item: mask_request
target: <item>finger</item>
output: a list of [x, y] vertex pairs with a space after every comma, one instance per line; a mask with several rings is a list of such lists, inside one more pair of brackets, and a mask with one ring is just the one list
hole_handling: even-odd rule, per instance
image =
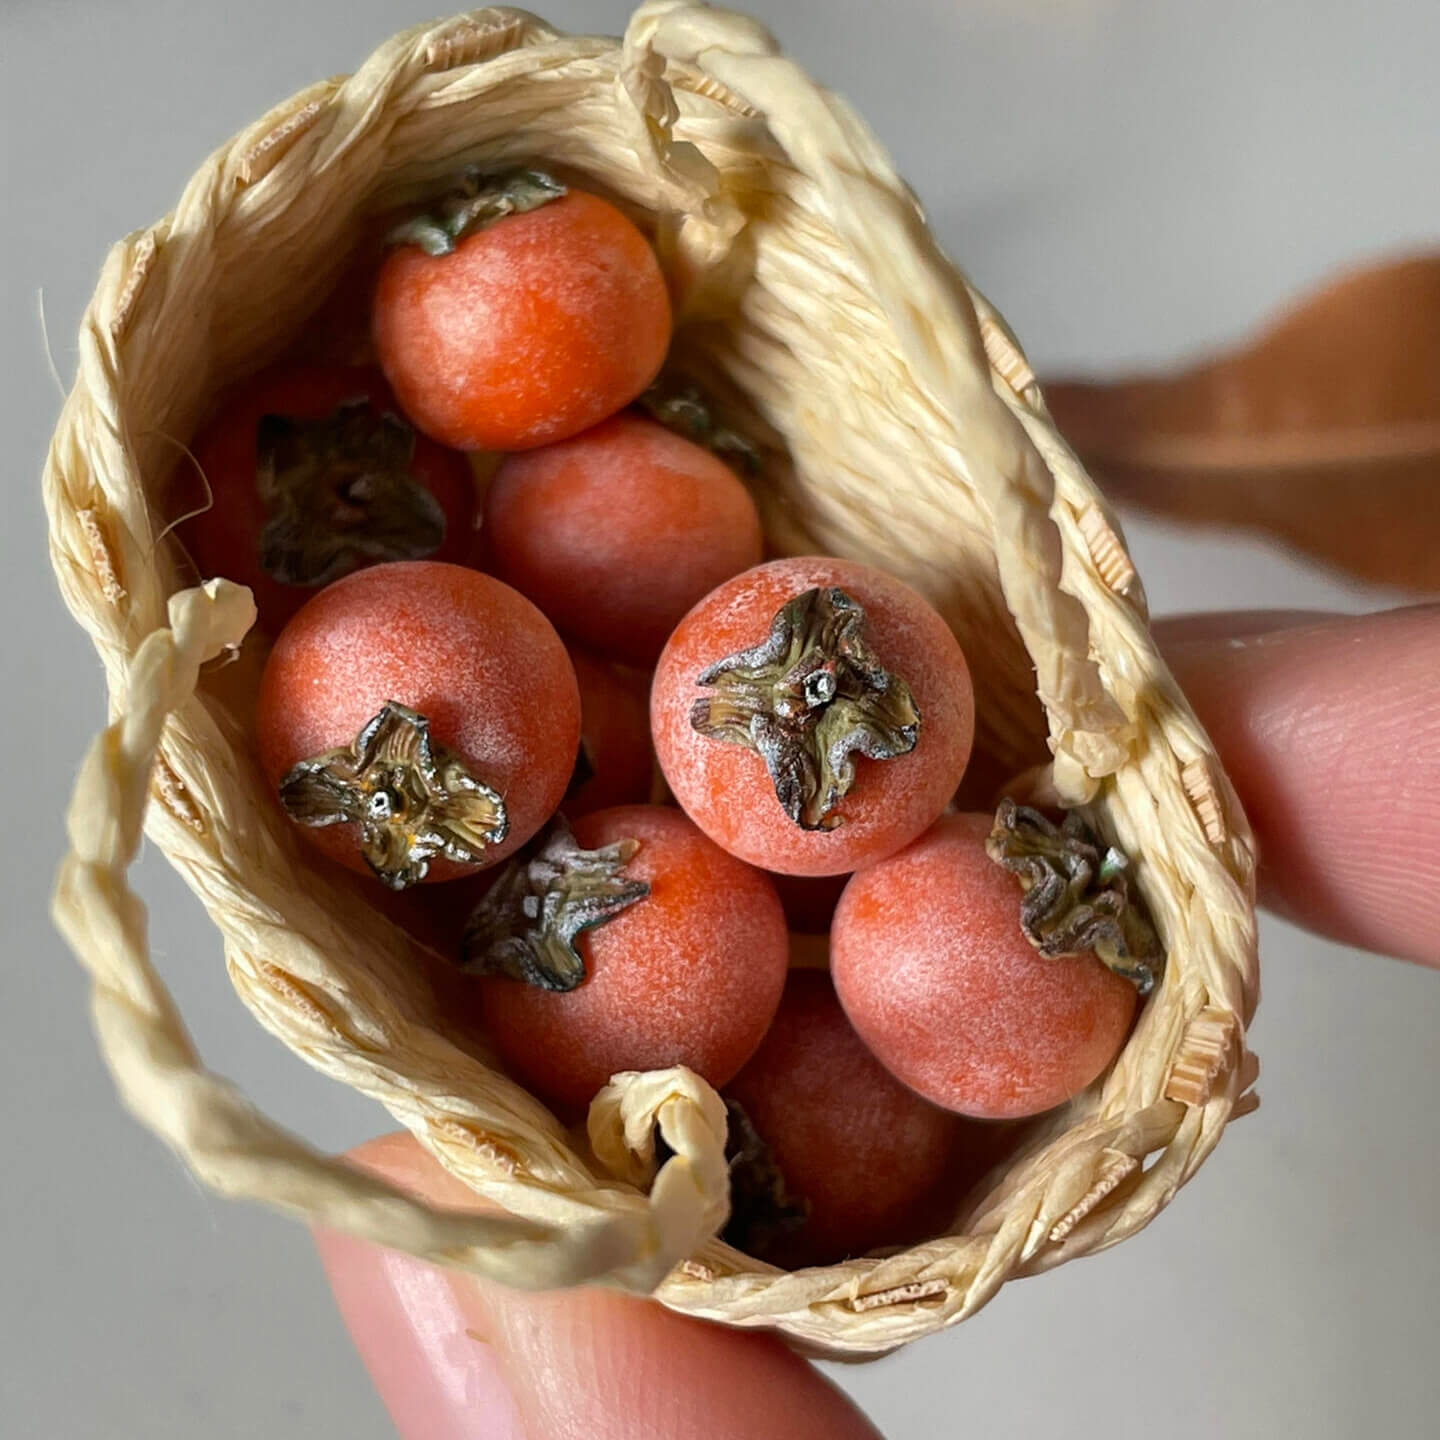
[[1432, 965], [1440, 964], [1440, 609], [1427, 605], [1359, 618], [1329, 618], [1258, 633], [1241, 624], [1239, 633], [1198, 636], [1195, 627], [1156, 625], [1166, 657], [1214, 742], [1237, 789], [1259, 840], [1262, 900], [1285, 915], [1347, 944]]
[[[771, 1337], [722, 1329], [666, 1311], [656, 1303], [593, 1289], [541, 1295], [502, 1290], [327, 1231], [315, 1236], [342, 1315], [400, 1434], [410, 1440], [555, 1440], [582, 1435], [592, 1440], [877, 1440], [877, 1433], [832, 1384]], [[446, 1174], [409, 1136], [392, 1136], [352, 1152], [351, 1161], [439, 1204], [475, 1209], [478, 1197]]]

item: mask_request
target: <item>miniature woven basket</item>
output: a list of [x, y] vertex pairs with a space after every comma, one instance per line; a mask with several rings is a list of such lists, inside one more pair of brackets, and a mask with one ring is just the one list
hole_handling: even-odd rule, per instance
[[[680, 0], [654, 0], [637, 11], [623, 41], [565, 36], [519, 10], [483, 10], [396, 36], [352, 76], [311, 86], [223, 147], [193, 177], [173, 215], [114, 246], [82, 326], [78, 380], [63, 411], [44, 475], [53, 561], [65, 599], [105, 663], [113, 720], [89, 752], [75, 790], [54, 914], [89, 972], [98, 1038], [125, 1104], [209, 1185], [458, 1269], [532, 1288], [605, 1280], [724, 1324], [777, 1329], [810, 1354], [872, 1356], [973, 1315], [1005, 1282], [1118, 1242], [1148, 1224], [1208, 1155], [1231, 1117], [1255, 1105], [1244, 1031], [1257, 997], [1253, 840], [1230, 784], [1149, 634], [1144, 594], [1113, 516], [1052, 423], [1021, 349], [992, 307], [942, 255], [885, 153], [855, 114], [786, 59], [754, 21]], [[978, 746], [1023, 793], [1074, 806], [1126, 854], [1169, 956], [1165, 972], [1116, 1064], [1087, 1094], [1039, 1122], [938, 1238], [906, 1251], [786, 1274], [716, 1239], [728, 1212], [724, 1106], [687, 1070], [617, 1076], [591, 1107], [588, 1135], [572, 1133], [487, 1060], [482, 1041], [453, 1032], [407, 936], [370, 907], [361, 885], [315, 872], [261, 778], [248, 725], [257, 651], [249, 592], [219, 579], [198, 586], [169, 530], [162, 482], [215, 392], [281, 354], [343, 273], [364, 222], [429, 195], [472, 164], [551, 164], [615, 196], [648, 225], [677, 302], [676, 360], [731, 405], [764, 457], [759, 498], [775, 552], [830, 552], [883, 566], [925, 594], [954, 626], [975, 674]], [[147, 954], [144, 910], [126, 881], [144, 830], [188, 881], [221, 931], [233, 985], [260, 1022], [316, 1068], [375, 1098], [456, 1176], [507, 1214], [439, 1212], [305, 1146], [203, 1067]]]

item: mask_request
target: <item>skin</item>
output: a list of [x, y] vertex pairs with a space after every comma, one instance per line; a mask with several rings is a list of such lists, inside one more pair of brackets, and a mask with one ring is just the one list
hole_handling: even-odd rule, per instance
[[[1267, 853], [1260, 874], [1262, 900], [1304, 926], [1361, 948], [1440, 968], [1440, 813], [1426, 799], [1440, 792], [1440, 685], [1433, 660], [1440, 647], [1440, 608], [1429, 606], [1366, 617], [1215, 615], [1158, 626], [1167, 657], [1212, 735]], [[597, 1440], [874, 1440], [876, 1432], [819, 1374], [772, 1339], [697, 1324], [654, 1305], [590, 1290], [541, 1298], [474, 1284], [396, 1254], [338, 1237], [316, 1237], [343, 1316], [405, 1440], [565, 1440], [578, 1433]], [[475, 1203], [406, 1135], [374, 1142], [355, 1158], [407, 1187], [449, 1203]], [[1364, 787], [1342, 786], [1329, 807], [1314, 775], [1368, 777]], [[1319, 866], [1334, 889], [1327, 895], [1284, 878]], [[680, 1376], [694, 1402], [675, 1414], [671, 1377]], [[1392, 825], [1411, 840], [1401, 855], [1390, 838]], [[1294, 805], [1304, 805], [1309, 824], [1289, 823]], [[1354, 670], [1359, 654], [1370, 657], [1364, 676]], [[485, 1343], [463, 1344], [469, 1331]]]
[[410, 244], [392, 249], [379, 271], [372, 311], [373, 338], [380, 363], [407, 413], [424, 432], [459, 450], [523, 450], [574, 436], [629, 404], [651, 383], [663, 362], [671, 334], [670, 302], [658, 263], [646, 237], [615, 207], [594, 195], [574, 192], [525, 214], [512, 215], [463, 238], [450, 254], [435, 257]]
[[[505, 802], [510, 830], [504, 841], [486, 849], [486, 864], [492, 865], [523, 845], [556, 809], [571, 777], [580, 731], [579, 692], [567, 652], [547, 620], [523, 597], [492, 577], [467, 568], [419, 562], [387, 565], [355, 573], [320, 592], [293, 620], [275, 643], [261, 680], [256, 724], [261, 762], [273, 789], [298, 761], [352, 743], [359, 731], [390, 699], [412, 707], [430, 721], [432, 740], [457, 752], [475, 777], [499, 791]], [[353, 869], [369, 873], [357, 845], [355, 826], [301, 827], [301, 833], [326, 854]], [[426, 879], [448, 879], [476, 869], [438, 860]]]
[[777, 1015], [759, 1050], [725, 1091], [740, 1104], [769, 1148], [790, 1192], [809, 1203], [808, 1219], [759, 1257], [787, 1267], [830, 1263], [851, 1255], [914, 1239], [947, 1172], [962, 1122], [914, 1094], [879, 1064], [849, 1023], [828, 977], [819, 970], [792, 971]]
[[643, 803], [650, 795], [655, 765], [649, 733], [647, 700], [644, 686], [639, 679], [617, 672], [613, 667], [573, 647], [569, 652], [579, 687], [581, 706], [581, 743], [591, 775], [568, 790], [561, 808], [572, 821], [590, 812], [623, 804]]
[[[635, 665], [653, 665], [675, 625], [709, 591], [762, 559], [763, 537], [756, 505], [735, 473], [711, 452], [641, 416], [621, 413], [572, 439], [505, 460], [487, 496], [485, 526], [492, 571], [533, 600], [560, 629], [600, 655]], [[645, 576], [642, 586], [630, 582], [635, 574]]]
[[[178, 535], [202, 577], [222, 575], [252, 589], [261, 626], [274, 635], [317, 591], [273, 580], [260, 566], [259, 537], [267, 516], [256, 486], [256, 426], [261, 417], [271, 413], [308, 421], [327, 417], [343, 402], [366, 397], [375, 413], [399, 413], [399, 407], [382, 374], [373, 367], [313, 363], [278, 367], [260, 374], [230, 394], [214, 419], [198, 435], [191, 446], [192, 460], [182, 461], [177, 477], [182, 488], [176, 504], [189, 508], [208, 499], [204, 509], [178, 526]], [[474, 484], [465, 458], [417, 433], [409, 473], [436, 497], [447, 517], [444, 543], [428, 558], [451, 563], [470, 563], [477, 548], [478, 519]], [[197, 491], [192, 475], [198, 469], [205, 491]]]
[[[659, 660], [651, 697], [652, 732], [663, 773], [681, 807], [719, 844], [757, 866], [790, 875], [827, 875], [850, 871], [895, 852], [926, 829], [945, 808], [967, 766], [973, 734], [973, 694], [968, 667], [955, 637], [929, 603], [903, 583], [870, 567], [825, 556], [772, 561], [733, 579], [708, 596], [680, 622]], [[809, 589], [829, 586], [845, 589], [866, 611], [864, 635], [878, 663], [907, 682], [922, 716], [919, 740], [912, 751], [887, 760], [856, 759], [855, 784], [837, 808], [845, 823], [829, 831], [805, 831], [781, 807], [762, 759], [753, 750], [696, 733], [690, 721], [691, 706], [702, 693], [695, 680], [711, 663], [764, 641], [776, 613], [791, 599]]]
[[905, 1084], [944, 1108], [986, 1120], [1016, 1120], [1051, 1109], [1081, 1091], [1108, 1067], [1126, 1038], [1136, 1007], [1136, 989], [1090, 954], [1056, 962], [1038, 955], [1018, 925], [1021, 885], [984, 852], [994, 818], [984, 814], [947, 815], [908, 848], [853, 877], [837, 907], [831, 933], [831, 966], [837, 993], [849, 1019], [872, 1052]]
[[783, 912], [768, 878], [722, 851], [676, 810], [654, 806], [626, 806], [585, 816], [573, 826], [578, 843], [591, 850], [629, 838], [641, 842], [623, 874], [650, 884], [650, 894], [578, 938], [588, 978], [572, 992], [552, 993], [506, 976], [476, 979], [476, 1017], [507, 1065], [534, 1093], [566, 1114], [580, 1113], [617, 1071], [686, 1065], [718, 1087], [728, 1083], [761, 1042], [779, 1003], [786, 975], [788, 941]]

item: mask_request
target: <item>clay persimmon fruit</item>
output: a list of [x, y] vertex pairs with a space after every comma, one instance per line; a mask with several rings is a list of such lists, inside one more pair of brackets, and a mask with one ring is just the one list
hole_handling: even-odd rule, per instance
[[[771, 1206], [756, 1210], [742, 1171], [737, 1178], [734, 1217], [726, 1238], [762, 1258], [790, 1266], [829, 1263], [885, 1245], [906, 1243], [932, 1217], [933, 1203], [946, 1178], [964, 1121], [914, 1094], [890, 1074], [867, 1049], [845, 1016], [828, 976], [817, 970], [795, 970], [790, 973], [776, 1018], [756, 1054], [725, 1089], [725, 1098], [738, 1102], [750, 1127], [769, 1153], [762, 1157], [775, 1167], [791, 1207], [780, 1215]], [[769, 1185], [756, 1186], [761, 1196], [774, 1197]]]
[[458, 449], [511, 451], [554, 442], [589, 428], [634, 400], [656, 378], [670, 342], [672, 319], [665, 281], [647, 238], [619, 209], [597, 196], [561, 187], [547, 177], [528, 171], [494, 183], [474, 176], [435, 213], [402, 226], [377, 278], [371, 327], [380, 364], [408, 414], [425, 433]]
[[262, 764], [286, 811], [327, 855], [357, 870], [371, 869], [392, 888], [452, 877], [494, 864], [528, 840], [555, 810], [572, 776], [580, 733], [579, 693], [569, 656], [550, 623], [522, 595], [480, 571], [433, 562], [413, 562], [363, 569], [324, 589], [300, 611], [278, 637], [261, 679], [256, 727]]
[[[428, 559], [465, 564], [476, 547], [477, 506], [473, 481], [466, 458], [419, 434], [406, 422], [381, 373], [372, 367], [313, 364], [281, 367], [262, 373], [234, 391], [191, 445], [193, 458], [208, 486], [209, 504], [178, 527], [178, 534], [203, 577], [223, 576], [252, 589], [261, 624], [273, 634], [321, 587], [357, 569], [377, 562]], [[188, 496], [193, 488], [186, 479], [177, 491]], [[178, 471], [183, 480], [192, 466], [187, 459]]]
[[837, 907], [831, 930], [831, 966], [837, 993], [855, 1029], [882, 1064], [913, 1090], [947, 1109], [982, 1118], [1013, 1119], [1044, 1112], [1082, 1091], [1107, 1068], [1124, 1042], [1137, 1006], [1137, 988], [1089, 953], [1045, 958], [1020, 927], [1022, 886], [985, 848], [995, 822], [988, 815], [948, 815], [905, 850], [853, 876]]
[[628, 413], [616, 416], [574, 438], [506, 459], [487, 495], [485, 523], [490, 569], [532, 599], [560, 629], [598, 654], [636, 665], [653, 665], [673, 628], [693, 605], [722, 582], [760, 562], [764, 538], [755, 504], [736, 474], [714, 454], [651, 419]]
[[[465, 965], [479, 973], [475, 982], [479, 1022], [511, 1072], [534, 1093], [567, 1114], [583, 1109], [616, 1072], [686, 1065], [717, 1087], [727, 1084], [760, 1043], [779, 1003], [786, 977], [787, 935], [783, 912], [768, 878], [716, 847], [676, 809], [629, 805], [594, 813], [576, 821], [572, 838], [560, 827], [532, 861], [516, 860], [489, 891], [467, 930]], [[528, 895], [542, 923], [527, 914], [523, 902]]]
[[573, 647], [570, 653], [579, 687], [581, 710], [581, 738], [575, 773], [561, 806], [571, 821], [590, 812], [622, 804], [643, 803], [649, 798], [654, 774], [646, 691], [642, 677], [633, 678]]
[[973, 695], [967, 663], [953, 634], [928, 602], [900, 581], [871, 567], [826, 556], [776, 560], [739, 575], [705, 597], [677, 626], [658, 662], [651, 698], [652, 732], [664, 776], [681, 807], [723, 848], [767, 870], [798, 875], [839, 874], [880, 859], [913, 840], [943, 812], [967, 765], [973, 734]]

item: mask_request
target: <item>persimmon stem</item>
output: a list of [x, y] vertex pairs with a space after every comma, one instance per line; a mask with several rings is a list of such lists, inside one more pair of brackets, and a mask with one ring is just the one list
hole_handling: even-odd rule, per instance
[[795, 596], [778, 611], [763, 643], [711, 664], [695, 682], [716, 692], [695, 702], [691, 712], [691, 727], [708, 738], [751, 748], [763, 758], [781, 806], [794, 823], [806, 830], [830, 830], [844, 822], [836, 809], [854, 783], [856, 754], [875, 760], [893, 759], [916, 747], [922, 718], [905, 680], [881, 667], [864, 640], [865, 610], [839, 588], [816, 588]]
[[410, 474], [416, 436], [410, 426], [393, 413], [377, 413], [364, 396], [343, 403], [328, 415], [314, 420], [267, 412], [256, 425], [256, 486], [266, 516], [259, 538], [259, 565], [273, 579], [292, 586], [321, 587], [367, 563], [424, 559], [444, 544], [447, 517], [435, 496]]
[[728, 1122], [726, 1155], [729, 1166], [731, 1210], [722, 1238], [737, 1249], [763, 1260], [809, 1219], [809, 1202], [792, 1194], [767, 1142], [759, 1135], [744, 1108], [733, 1099], [725, 1099]]
[[1019, 915], [1022, 931], [1038, 953], [1049, 959], [1094, 952], [1110, 969], [1130, 980], [1142, 995], [1150, 993], [1164, 967], [1164, 952], [1138, 897], [1130, 894], [1128, 858], [1116, 847], [1104, 847], [1077, 810], [1068, 812], [1059, 827], [1038, 811], [1007, 798], [1001, 801], [986, 848], [990, 858], [1018, 876], [1022, 887]]
[[623, 869], [639, 849], [639, 841], [627, 838], [596, 850], [582, 849], [563, 817], [556, 815], [535, 854], [511, 862], [482, 899], [467, 923], [463, 945], [463, 968], [479, 973], [505, 975], [549, 991], [572, 991], [586, 979], [584, 961], [575, 945], [582, 931], [604, 924], [651, 893], [648, 883], [624, 876]]
[[358, 827], [361, 853], [379, 879], [392, 889], [403, 889], [424, 879], [437, 856], [459, 864], [481, 865], [488, 849], [504, 840], [509, 824], [502, 796], [472, 775], [456, 754], [431, 739], [427, 718], [398, 702], [389, 701], [358, 733], [354, 743], [299, 762], [280, 782], [280, 799], [289, 816], [299, 824], [318, 828], [347, 823]]
[[437, 201], [434, 208], [397, 225], [386, 238], [391, 245], [414, 244], [433, 257], [451, 253], [462, 239], [512, 215], [528, 213], [568, 194], [567, 187], [543, 171], [523, 169], [496, 176], [478, 167], [468, 167], [454, 190]]

